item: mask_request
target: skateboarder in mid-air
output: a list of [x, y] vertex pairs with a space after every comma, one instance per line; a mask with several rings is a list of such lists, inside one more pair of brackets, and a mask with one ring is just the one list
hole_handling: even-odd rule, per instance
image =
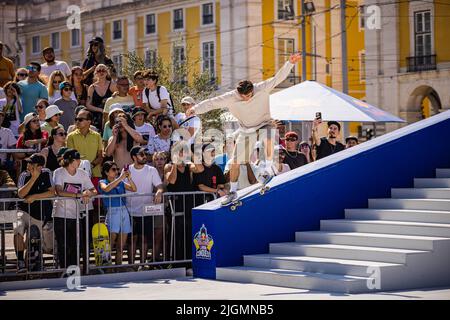
[[239, 169], [240, 164], [248, 160], [257, 140], [262, 141], [265, 153], [265, 159], [260, 163], [258, 180], [264, 184], [271, 179], [274, 174], [272, 169], [274, 146], [274, 136], [272, 136], [272, 129], [275, 129], [273, 123], [270, 113], [270, 92], [288, 76], [292, 68], [301, 58], [301, 54], [297, 53], [292, 55], [279, 71], [271, 78], [255, 84], [248, 80], [244, 80], [240, 81], [236, 89], [217, 97], [205, 100], [187, 110], [186, 115], [191, 116], [195, 114], [202, 114], [210, 111], [216, 109], [228, 108], [230, 112], [238, 121], [240, 126], [239, 133], [233, 153], [233, 160], [230, 169], [230, 193], [222, 203], [222, 205], [226, 205], [235, 200], [237, 196]]

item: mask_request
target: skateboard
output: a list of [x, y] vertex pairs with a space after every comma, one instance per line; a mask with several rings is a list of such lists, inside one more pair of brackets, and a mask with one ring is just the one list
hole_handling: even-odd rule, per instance
[[35, 225], [31, 225], [30, 230], [29, 260], [28, 267], [29, 271], [40, 271], [41, 267], [41, 234], [39, 228]]
[[273, 177], [272, 176], [269, 180], [264, 183], [258, 183], [253, 186], [247, 191], [245, 193], [241, 194], [234, 201], [222, 206], [230, 206], [230, 211], [235, 211], [238, 207], [243, 205], [242, 198], [252, 193], [256, 190], [259, 189], [259, 194], [263, 196], [270, 188], [270, 187], [266, 185], [271, 181]]
[[92, 234], [94, 251], [95, 261], [96, 266], [100, 266], [111, 265], [111, 250], [110, 246], [109, 233], [107, 228], [104, 223], [96, 223], [92, 228]]

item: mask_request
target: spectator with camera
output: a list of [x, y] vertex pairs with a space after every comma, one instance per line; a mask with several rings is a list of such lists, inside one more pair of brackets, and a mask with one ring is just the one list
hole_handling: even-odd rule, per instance
[[11, 81], [5, 84], [3, 89], [7, 98], [0, 99], [0, 110], [4, 111], [3, 127], [11, 129], [12, 132], [16, 138], [19, 136], [20, 114], [23, 112], [20, 97], [21, 91], [19, 86], [15, 83]]
[[[114, 197], [110, 198], [103, 198], [103, 204], [107, 209], [106, 224], [111, 235], [111, 247], [112, 249], [116, 248], [115, 262], [117, 266], [122, 264], [123, 249], [126, 245], [128, 234], [132, 232], [129, 213], [125, 202], [125, 198], [121, 197]], [[103, 164], [102, 173], [104, 179], [100, 181], [99, 185], [100, 193], [106, 195], [116, 195], [125, 194], [126, 191], [136, 192], [137, 188], [130, 174], [129, 170], [124, 170], [119, 174], [120, 170], [116, 163], [112, 161], [107, 161]], [[127, 182], [123, 181], [127, 178]]]
[[113, 127], [112, 132], [113, 136], [109, 138], [108, 144], [105, 150], [105, 155], [108, 157], [113, 157], [114, 161], [119, 168], [123, 168], [128, 165], [132, 163], [130, 152], [134, 145], [138, 145], [144, 143], [144, 139], [142, 137], [134, 128], [134, 124], [130, 117], [124, 113], [120, 113], [115, 119], [116, 123]]
[[318, 160], [338, 152], [345, 149], [344, 145], [338, 141], [338, 135], [339, 137], [341, 127], [339, 123], [335, 121], [328, 121], [328, 133], [327, 137], [320, 138], [318, 135], [318, 127], [323, 121], [319, 118], [314, 120], [313, 125], [312, 133], [314, 144], [316, 145], [317, 159]]

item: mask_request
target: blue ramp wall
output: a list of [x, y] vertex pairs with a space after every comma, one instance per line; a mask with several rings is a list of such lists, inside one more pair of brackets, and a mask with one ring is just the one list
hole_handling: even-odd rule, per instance
[[[243, 200], [243, 205], [233, 212], [229, 207], [221, 208], [217, 200], [194, 209], [192, 230], [194, 238], [204, 224], [207, 231], [210, 250], [200, 245], [200, 250], [192, 243], [194, 277], [216, 279], [216, 267], [238, 266], [243, 264], [243, 255], [269, 253], [269, 243], [295, 241], [295, 231], [319, 230], [321, 219], [344, 219], [344, 208], [367, 208], [369, 198], [381, 198], [390, 197], [390, 189], [394, 187], [413, 187], [413, 178], [435, 177], [435, 168], [450, 168], [450, 144], [447, 139], [450, 128], [450, 112], [446, 112], [395, 131], [350, 149], [276, 177], [272, 180], [271, 189], [266, 195], [253, 194]], [[200, 252], [205, 254], [196, 256]]]

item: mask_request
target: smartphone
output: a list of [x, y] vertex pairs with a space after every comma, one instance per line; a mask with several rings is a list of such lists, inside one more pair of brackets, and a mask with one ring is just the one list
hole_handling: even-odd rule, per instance
[[124, 166], [124, 170], [125, 172], [129, 171], [129, 164], [128, 164]]
[[321, 112], [316, 112], [315, 118], [317, 119], [315, 120], [322, 120], [322, 117]]

